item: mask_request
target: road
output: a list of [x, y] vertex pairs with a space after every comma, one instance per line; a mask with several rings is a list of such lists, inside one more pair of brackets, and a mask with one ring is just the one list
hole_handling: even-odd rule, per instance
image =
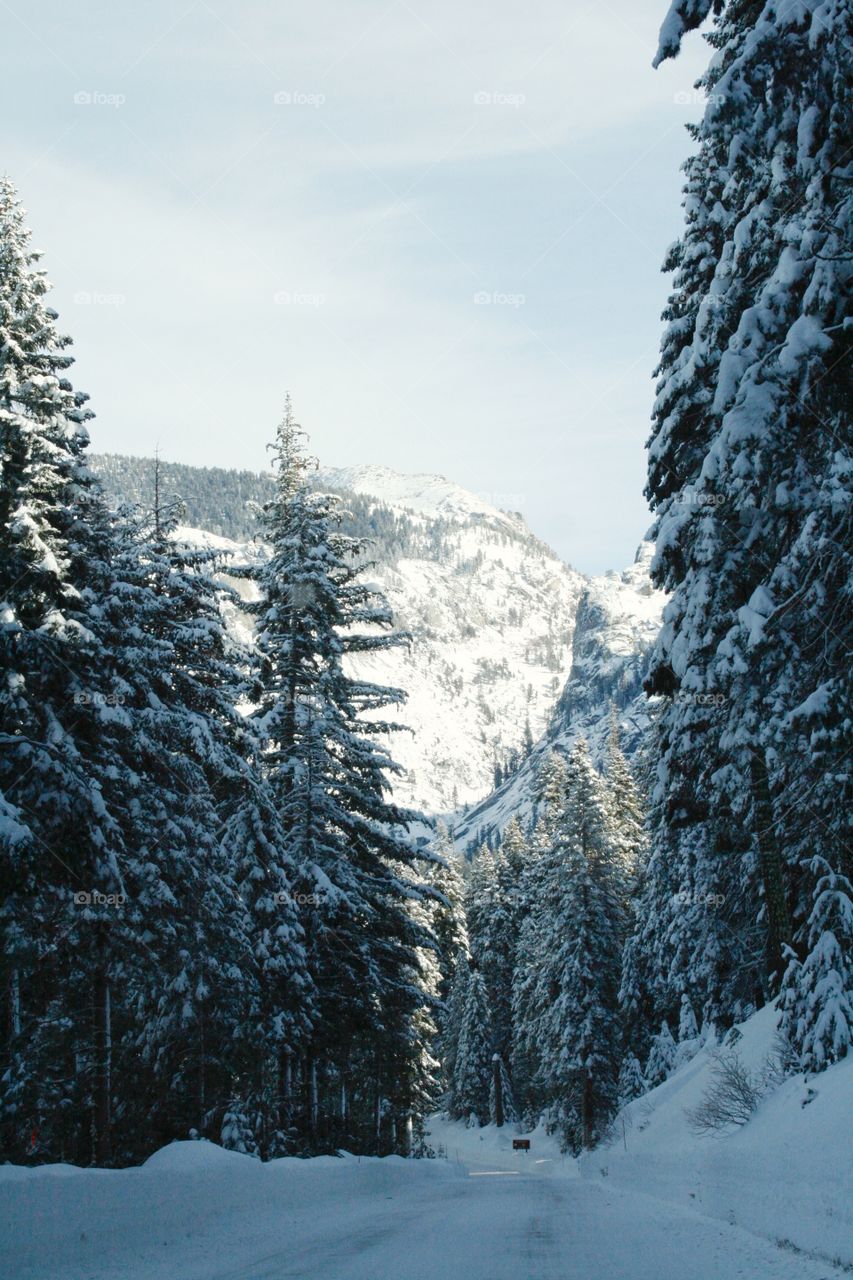
[[738, 1280], [839, 1280], [841, 1271], [777, 1246], [736, 1227], [613, 1185], [606, 1179], [577, 1177], [574, 1164], [540, 1148], [527, 1156], [477, 1147], [478, 1136], [457, 1130], [447, 1159], [425, 1161], [333, 1159], [279, 1161], [267, 1166], [207, 1144], [182, 1143], [166, 1149], [141, 1168], [116, 1172], [69, 1170], [23, 1171], [0, 1181], [0, 1272], [5, 1280]]

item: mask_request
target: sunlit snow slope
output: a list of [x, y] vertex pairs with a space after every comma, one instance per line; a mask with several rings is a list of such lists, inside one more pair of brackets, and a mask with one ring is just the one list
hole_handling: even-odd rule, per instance
[[[391, 748], [406, 772], [395, 785], [396, 799], [431, 814], [463, 813], [491, 795], [496, 766], [522, 765], [518, 780], [530, 777], [522, 762], [527, 746], [552, 733], [554, 713], [586, 725], [604, 721], [613, 695], [621, 705], [636, 694], [638, 658], [659, 623], [661, 597], [649, 587], [645, 555], [625, 573], [589, 578], [570, 567], [532, 533], [519, 514], [503, 512], [446, 478], [429, 474], [405, 475], [380, 465], [318, 471], [315, 484], [341, 494], [353, 530], [373, 537], [373, 565], [369, 572], [390, 601], [398, 627], [412, 634], [411, 646], [358, 662], [360, 674], [406, 689], [409, 698], [400, 718], [413, 731], [398, 734]], [[249, 506], [271, 495], [270, 476], [175, 467], [173, 482], [187, 503], [187, 537], [221, 546], [242, 560], [264, 552], [246, 536]], [[111, 456], [96, 460], [112, 495], [145, 502], [149, 461]], [[501, 808], [488, 818], [502, 825]], [[245, 631], [245, 623], [232, 614], [231, 621]], [[224, 537], [231, 526], [238, 538]]]

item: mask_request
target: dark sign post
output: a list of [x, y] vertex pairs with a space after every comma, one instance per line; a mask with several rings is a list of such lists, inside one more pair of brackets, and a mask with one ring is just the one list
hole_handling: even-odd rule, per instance
[[513, 1140], [513, 1150], [528, 1151], [530, 1150], [530, 1139], [521, 1139], [517, 1138]]

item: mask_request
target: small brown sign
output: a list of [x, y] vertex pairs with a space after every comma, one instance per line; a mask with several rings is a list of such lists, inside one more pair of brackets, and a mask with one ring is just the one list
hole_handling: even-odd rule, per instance
[[530, 1139], [518, 1139], [513, 1139], [513, 1150], [517, 1150], [530, 1151]]

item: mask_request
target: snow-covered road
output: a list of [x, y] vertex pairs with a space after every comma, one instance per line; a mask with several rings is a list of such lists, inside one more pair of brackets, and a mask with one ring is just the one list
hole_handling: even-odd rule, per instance
[[309, 1280], [559, 1280], [732, 1280], [736, 1277], [808, 1280], [840, 1273], [786, 1253], [739, 1230], [631, 1194], [606, 1192], [597, 1184], [528, 1174], [516, 1176], [470, 1176], [462, 1183], [442, 1183], [415, 1200], [402, 1182], [398, 1194], [336, 1225], [327, 1222], [307, 1237], [290, 1238], [279, 1248], [247, 1255], [237, 1267], [211, 1267], [209, 1280]]
[[585, 1179], [545, 1141], [535, 1141], [529, 1157], [507, 1151], [509, 1136], [483, 1143], [476, 1133], [449, 1126], [434, 1133], [449, 1158], [430, 1161], [331, 1159], [278, 1161], [267, 1166], [204, 1144], [184, 1143], [165, 1149], [140, 1169], [117, 1171], [0, 1169], [0, 1272], [6, 1280], [501, 1280], [825, 1280], [842, 1274], [831, 1266], [779, 1248], [742, 1229], [610, 1184], [607, 1179]]

